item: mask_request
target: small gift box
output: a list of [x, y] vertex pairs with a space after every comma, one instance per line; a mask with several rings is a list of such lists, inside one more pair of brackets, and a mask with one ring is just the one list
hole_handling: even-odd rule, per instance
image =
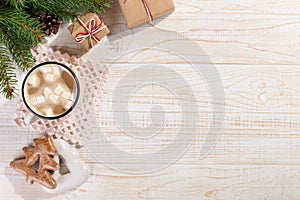
[[88, 13], [76, 19], [76, 21], [71, 25], [68, 28], [70, 32], [75, 39], [75, 41], [82, 44], [84, 48], [88, 51], [90, 49], [99, 42], [106, 35], [110, 33], [110, 32], [106, 25], [104, 24], [102, 19], [98, 17], [98, 15], [94, 13]]
[[173, 0], [118, 0], [120, 7], [122, 11], [127, 24], [129, 28], [132, 28], [138, 25], [151, 21], [164, 15], [172, 13], [175, 9], [174, 5]]

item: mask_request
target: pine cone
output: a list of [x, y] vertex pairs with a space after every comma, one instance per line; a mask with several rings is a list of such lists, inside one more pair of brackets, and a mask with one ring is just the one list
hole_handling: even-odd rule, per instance
[[39, 15], [38, 15], [37, 19], [43, 24], [43, 30], [44, 30], [46, 35], [49, 36], [51, 33], [56, 34], [58, 31], [60, 24], [58, 17], [51, 13], [44, 13], [44, 12]]

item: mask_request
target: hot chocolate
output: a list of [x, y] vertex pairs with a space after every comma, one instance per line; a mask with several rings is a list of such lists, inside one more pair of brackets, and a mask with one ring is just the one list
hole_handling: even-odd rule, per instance
[[37, 114], [44, 117], [54, 117], [59, 116], [63, 114], [69, 110], [74, 104], [78, 90], [74, 77], [68, 70], [61, 66], [56, 64], [48, 64], [39, 67], [33, 70], [29, 75], [26, 80], [24, 84], [24, 97], [28, 106]]

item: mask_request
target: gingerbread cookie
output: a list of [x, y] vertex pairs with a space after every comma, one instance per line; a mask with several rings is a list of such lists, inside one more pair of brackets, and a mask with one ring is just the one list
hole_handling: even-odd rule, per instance
[[[10, 162], [10, 166], [15, 170], [21, 173], [26, 176], [26, 180], [32, 184], [35, 182], [41, 185], [50, 189], [54, 189], [58, 186], [55, 180], [50, 173], [54, 171], [58, 168], [58, 163], [52, 158], [58, 155], [57, 150], [51, 137], [45, 137], [47, 138], [33, 139], [34, 147], [23, 147], [23, 151], [26, 157], [26, 158]], [[39, 163], [38, 170], [33, 168], [38, 161]]]

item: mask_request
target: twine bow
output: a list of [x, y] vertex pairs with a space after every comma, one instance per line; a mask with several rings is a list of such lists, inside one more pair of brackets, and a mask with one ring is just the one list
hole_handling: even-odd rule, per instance
[[98, 42], [100, 42], [100, 39], [96, 36], [96, 32], [97, 33], [105, 28], [106, 28], [106, 26], [102, 26], [103, 22], [101, 18], [100, 21], [101, 22], [97, 25], [96, 21], [94, 18], [90, 19], [88, 26], [88, 28], [85, 24], [80, 18], [77, 18], [78, 21], [80, 25], [84, 28], [86, 32], [80, 32], [76, 34], [75, 38], [76, 42], [80, 43], [87, 39], [88, 37], [89, 41], [89, 48], [92, 48], [93, 46], [93, 39]]

